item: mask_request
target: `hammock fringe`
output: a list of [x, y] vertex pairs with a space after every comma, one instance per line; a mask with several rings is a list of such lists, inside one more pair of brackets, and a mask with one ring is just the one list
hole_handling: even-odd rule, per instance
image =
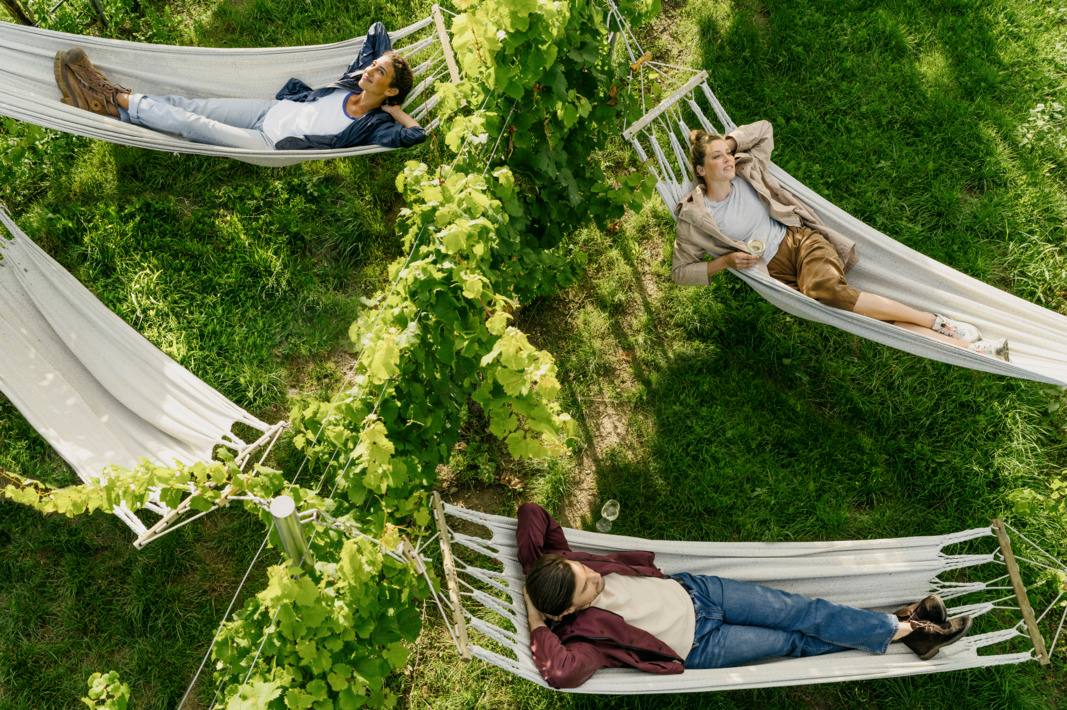
[[[996, 535], [997, 524], [944, 535], [893, 539], [796, 543], [722, 543], [683, 541], [659, 541], [565, 529], [566, 537], [574, 549], [603, 554], [632, 548], [655, 552], [658, 566], [668, 573], [687, 571], [709, 575], [729, 570], [731, 577], [870, 608], [890, 609], [930, 593], [940, 593], [947, 599], [1000, 588], [994, 585], [1007, 574], [987, 582], [942, 582], [936, 575], [951, 570], [996, 563], [995, 554], [948, 554], [945, 547]], [[1018, 625], [969, 636], [924, 663], [898, 643], [883, 657], [854, 651], [820, 657], [781, 659], [728, 669], [692, 670], [677, 676], [657, 676], [626, 668], [601, 670], [583, 686], [563, 692], [618, 694], [690, 692], [782, 686], [894, 677], [1018, 663], [1041, 658], [1041, 653], [1021, 621]], [[435, 492], [434, 505], [438, 534], [449, 541], [447, 557], [454, 559], [451, 571], [444, 574], [450, 595], [455, 592], [453, 608], [465, 621], [466, 627], [491, 642], [491, 649], [469, 638], [465, 643], [470, 655], [547, 688], [531, 657], [522, 588], [523, 576], [516, 555], [515, 520], [441, 503]], [[950, 616], [982, 616], [996, 610], [1017, 608], [1001, 606], [1001, 599], [957, 605], [950, 610]], [[501, 564], [502, 571], [486, 569], [453, 557], [458, 547]], [[981, 650], [1025, 637], [1033, 647], [1028, 651], [979, 654]], [[487, 537], [454, 531], [448, 527], [449, 517], [488, 529]], [[1018, 600], [1020, 609], [1027, 593], [1023, 587], [1004, 599]], [[462, 587], [468, 589], [466, 607], [458, 605]], [[444, 620], [458, 649], [452, 618]]]
[[[1053, 384], [1067, 385], [1067, 316], [1008, 294], [952, 269], [901, 244], [840, 209], [772, 163], [769, 174], [813, 210], [826, 225], [856, 242], [861, 259], [849, 273], [849, 283], [858, 289], [890, 296], [918, 310], [945, 314], [977, 325], [988, 338], [1006, 337], [1011, 346], [1012, 362], [1003, 362], [874, 319], [825, 306], [755, 269], [731, 271], [772, 304], [795, 316], [830, 325], [863, 337], [919, 356], [971, 369]], [[684, 83], [669, 77], [660, 68], [668, 65], [645, 61], [630, 82], [640, 84], [641, 107], [645, 107], [645, 70], [666, 78], [665, 98], [622, 132], [642, 161], [654, 160], [647, 168], [656, 180], [656, 190], [670, 213], [693, 186], [688, 156], [688, 122], [682, 110], [689, 111], [705, 131], [727, 134], [737, 127], [707, 84], [707, 71], [673, 67], [681, 72], [693, 72]], [[609, 0], [609, 28], [618, 26], [613, 39], [621, 37], [629, 60], [645, 55], [613, 3]], [[700, 104], [706, 104], [722, 126], [722, 131], [715, 130]], [[637, 96], [636, 86], [628, 93]]]
[[[228, 157], [262, 166], [283, 166], [314, 160], [366, 155], [393, 150], [379, 145], [356, 146], [334, 150], [248, 150], [196, 143], [64, 105], [54, 81], [53, 59], [56, 52], [78, 44], [92, 56], [95, 65], [117, 82], [151, 94], [253, 98], [271, 97], [292, 75], [298, 75], [312, 87], [332, 83], [357, 54], [364, 37], [323, 45], [245, 49], [186, 47], [147, 44], [76, 35], [0, 21], [0, 114], [47, 128], [119, 144], [167, 152]], [[413, 63], [417, 84], [403, 105], [406, 111], [431, 131], [439, 120], [425, 121], [438, 104], [436, 93], [426, 98], [427, 90], [438, 80], [460, 81], [460, 73], [452, 50], [442, 9], [434, 4], [428, 17], [388, 34], [394, 43], [424, 31], [427, 35], [396, 49]], [[432, 55], [424, 60], [417, 56], [428, 52]]]
[[[165, 355], [103, 304], [23, 233], [0, 204], [0, 312], [0, 390], [87, 485], [98, 481], [111, 465], [132, 469], [144, 458], [160, 466], [211, 460], [215, 445], [233, 449], [236, 463], [244, 469], [252, 455], [266, 445], [264, 457], [287, 423], [268, 425], [241, 409]], [[188, 496], [173, 510], [162, 503], [156, 490], [143, 508], [164, 517], [149, 528], [124, 503], [112, 511], [138, 536], [134, 546], [140, 548], [175, 525], [189, 507]], [[231, 431], [238, 422], [262, 433], [249, 445]]]

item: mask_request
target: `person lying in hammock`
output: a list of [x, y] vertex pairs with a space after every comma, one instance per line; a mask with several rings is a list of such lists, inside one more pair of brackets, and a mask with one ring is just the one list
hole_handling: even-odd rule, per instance
[[964, 637], [972, 627], [969, 615], [948, 620], [942, 599], [932, 595], [889, 614], [860, 609], [731, 579], [684, 573], [667, 576], [654, 564], [654, 552], [626, 551], [603, 555], [571, 551], [560, 525], [542, 507], [529, 502], [519, 508], [516, 533], [519, 560], [526, 575], [524, 593], [533, 659], [548, 685], [559, 688], [579, 687], [601, 668], [628, 666], [655, 674], [676, 674], [688, 669], [729, 667], [775, 656], [807, 656], [857, 649], [884, 655], [892, 641], [901, 641], [924, 661], [936, 656], [939, 649]]
[[317, 90], [292, 77], [273, 99], [212, 98], [192, 99], [174, 95], [160, 96], [135, 93], [110, 81], [91, 64], [81, 47], [58, 52], [54, 64], [55, 77], [66, 104], [170, 134], [176, 134], [194, 142], [254, 150], [336, 149], [359, 145], [376, 144], [392, 148], [409, 147], [426, 139], [425, 130], [400, 107], [413, 86], [413, 73], [406, 59], [393, 51], [385, 26], [378, 22], [371, 27], [357, 57], [338, 81]]
[[[773, 145], [773, 128], [768, 121], [761, 121], [737, 127], [726, 138], [697, 129], [690, 133], [691, 153], [690, 158], [698, 184], [676, 207], [677, 224], [671, 278], [680, 285], [707, 285], [711, 276], [729, 267], [740, 270], [757, 267], [800, 292], [827, 305], [891, 323], [911, 331], [1005, 361], [1009, 360], [1007, 340], [983, 340], [978, 327], [937, 314], [920, 311], [892, 299], [855, 289], [847, 283], [845, 274], [859, 259], [853, 242], [823, 224], [813, 211], [778, 183], [768, 171]], [[705, 255], [716, 257], [704, 263]]]

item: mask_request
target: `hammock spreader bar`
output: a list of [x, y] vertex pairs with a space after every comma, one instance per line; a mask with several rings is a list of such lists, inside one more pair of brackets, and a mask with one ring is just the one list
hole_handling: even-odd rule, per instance
[[1019, 567], [1012, 550], [1011, 544], [1003, 520], [998, 518], [993, 520], [992, 528], [996, 534], [1002, 555], [1010, 577], [1014, 594], [1019, 604], [1019, 608], [1029, 636], [1034, 648], [1037, 660], [1043, 666], [1049, 665], [1050, 661], [1043, 638], [1037, 625], [1033, 610], [1030, 604], [1026, 588], [1021, 578]]
[[[998, 519], [992, 528], [978, 528], [944, 536], [812, 543], [716, 543], [657, 541], [565, 529], [572, 548], [601, 554], [632, 549], [655, 551], [657, 564], [668, 573], [687, 571], [702, 574], [718, 574], [858, 606], [888, 610], [933, 592], [948, 600], [977, 592], [1007, 589], [996, 582], [1010, 576], [1012, 596], [1023, 610], [1030, 604], [1012, 555], [1004, 523]], [[474, 656], [545, 687], [531, 656], [522, 587], [524, 577], [516, 556], [515, 520], [443, 504], [435, 494], [433, 504], [443, 556], [447, 561], [445, 576], [452, 616], [444, 620], [462, 657]], [[912, 675], [1048, 659], [1033, 611], [1019, 625], [968, 637], [942, 650], [933, 660], [922, 662], [899, 643], [883, 656], [854, 651], [816, 657], [778, 659], [728, 669], [690, 670], [675, 676], [657, 676], [626, 668], [601, 670], [583, 686], [563, 692], [618, 694], [691, 692], [807, 684]], [[944, 582], [936, 578], [939, 573], [985, 564], [1001, 564], [996, 554], [946, 554], [944, 547], [995, 534], [1009, 573], [988, 582]], [[979, 616], [1004, 607], [1002, 599], [954, 606], [949, 614]], [[1019, 638], [1028, 638], [1034, 646], [1030, 652], [979, 654], [979, 650]], [[459, 547], [503, 566], [498, 572], [454, 558]], [[455, 531], [448, 527], [448, 516], [489, 530], [489, 538]], [[475, 631], [504, 650], [494, 650], [467, 637], [466, 629]], [[462, 644], [454, 629], [465, 627]], [[1057, 570], [1067, 569], [1055, 560]]]
[[[376, 144], [333, 150], [249, 150], [201, 144], [64, 105], [54, 79], [53, 60], [56, 52], [76, 45], [84, 47], [96, 66], [116, 82], [149, 94], [175, 94], [192, 97], [272, 98], [291, 76], [297, 76], [312, 86], [323, 86], [335, 81], [358, 53], [364, 37], [323, 45], [245, 49], [186, 47], [148, 44], [71, 34], [0, 21], [0, 114], [48, 128], [119, 144], [168, 152], [222, 156], [266, 166], [283, 166], [307, 161], [378, 153], [392, 150]], [[411, 62], [416, 83], [403, 108], [430, 131], [438, 121], [428, 119], [438, 100], [431, 86], [438, 80], [460, 81], [459, 70], [448, 37], [443, 9], [434, 4], [428, 17], [389, 34], [395, 45], [407, 37], [421, 37], [395, 49]]]
[[[830, 325], [880, 343], [927, 358], [982, 371], [1053, 384], [1067, 385], [1067, 317], [1009, 294], [952, 269], [894, 240], [829, 202], [772, 163], [771, 175], [804, 202], [831, 228], [856, 242], [860, 260], [848, 274], [849, 282], [858, 289], [891, 297], [919, 310], [940, 313], [976, 324], [987, 338], [1008, 338], [1012, 362], [1003, 362], [866, 317], [826, 306], [754, 269], [731, 271], [776, 307], [799, 317]], [[681, 110], [690, 111], [704, 130], [715, 130], [699, 105], [705, 102], [718, 119], [724, 135], [736, 127], [707, 84], [707, 71], [680, 68], [687, 80], [671, 78], [660, 68], [669, 66], [647, 61], [640, 64], [633, 82], [640, 82], [642, 104], [645, 96], [645, 72], [654, 72], [671, 93], [622, 132], [657, 181], [656, 189], [670, 213], [693, 186], [687, 154], [688, 129]], [[613, 38], [622, 38], [630, 62], [645, 54], [613, 4], [609, 1], [609, 28], [616, 28]]]
[[471, 660], [471, 653], [463, 611], [455, 563], [451, 549], [450, 533], [445, 517], [445, 513], [439, 493], [434, 491], [431, 497], [431, 502], [437, 527], [442, 555], [442, 561], [452, 609], [455, 637], [461, 660]]

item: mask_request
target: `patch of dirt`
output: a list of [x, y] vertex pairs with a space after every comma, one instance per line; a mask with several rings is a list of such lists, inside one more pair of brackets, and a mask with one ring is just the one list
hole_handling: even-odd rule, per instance
[[[598, 396], [584, 396], [582, 413], [578, 418], [578, 429], [588, 446], [577, 455], [574, 476], [567, 497], [562, 501], [558, 517], [564, 526], [579, 528], [592, 519], [600, 503], [597, 482], [601, 462], [611, 449], [619, 447], [630, 452], [639, 446], [632, 440], [628, 422], [630, 415], [626, 394], [638, 383], [646, 379], [649, 368], [644, 361], [643, 350], [656, 346], [640, 336], [648, 315], [654, 315], [661, 292], [653, 267], [662, 257], [662, 250], [655, 237], [635, 245], [631, 268], [626, 278], [631, 295], [622, 312], [611, 317], [611, 336], [614, 353], [611, 376], [603, 378], [606, 386]], [[519, 316], [517, 325], [527, 334], [534, 345], [552, 352], [562, 343], [577, 336], [567, 324], [572, 323], [591, 296], [588, 289], [575, 289], [547, 306]]]
[[677, 41], [676, 31], [679, 24], [678, 14], [686, 5], [680, 0], [663, 2], [661, 12], [641, 28], [646, 51], [652, 51], [652, 61], [679, 66], [686, 66], [687, 56], [691, 49], [686, 42]]
[[485, 513], [512, 514], [513, 510], [508, 510], [511, 502], [511, 496], [508, 489], [501, 485], [489, 484], [476, 486], [464, 484], [457, 480], [457, 476], [447, 467], [439, 465], [436, 489], [441, 493], [442, 500], [453, 505]]

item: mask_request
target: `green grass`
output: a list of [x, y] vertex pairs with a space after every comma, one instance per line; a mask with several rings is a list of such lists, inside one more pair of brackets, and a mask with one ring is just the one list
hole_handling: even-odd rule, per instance
[[[657, 201], [613, 235], [582, 231], [567, 245], [589, 255], [588, 280], [553, 302], [528, 309], [520, 323], [558, 357], [567, 409], [575, 415], [597, 489], [590, 513], [569, 523], [591, 529], [600, 502], [617, 497], [623, 508], [612, 532], [661, 539], [773, 541], [868, 538], [942, 533], [984, 524], [996, 515], [1013, 516], [1007, 492], [1024, 486], [1047, 493], [1047, 480], [1067, 464], [1065, 417], [1048, 409], [1063, 396], [1056, 388], [990, 376], [919, 359], [782, 313], [727, 275], [704, 289], [677, 288], [668, 279], [674, 223]], [[776, 161], [804, 182], [873, 226], [953, 267], [1064, 313], [1064, 162], [1049, 131], [1036, 147], [1020, 147], [1016, 133], [1037, 103], [1064, 99], [1063, 18], [1024, 2], [888, 3], [742, 2], [671, 3], [647, 43], [662, 60], [706, 68], [720, 100], [738, 124], [764, 118], [775, 123]], [[429, 635], [441, 658], [413, 679], [411, 708], [1046, 708], [1063, 706], [1063, 649], [1050, 672], [1031, 665], [897, 680], [694, 695], [629, 698], [572, 696], [537, 689], [477, 662], [460, 666], [437, 631]], [[1062, 521], [1015, 519], [1064, 557], [1067, 547]], [[596, 447], [605, 416], [623, 418], [627, 434], [616, 445]], [[570, 512], [560, 498], [545, 497], [554, 513]], [[513, 513], [515, 500], [505, 498], [494, 512]]]
[[[980, 525], [1012, 509], [1007, 493], [1026, 486], [1045, 493], [1049, 477], [1067, 467], [1067, 413], [1048, 410], [1063, 395], [1054, 389], [930, 362], [783, 314], [727, 275], [703, 289], [675, 287], [668, 278], [674, 222], [658, 203], [626, 219], [615, 234], [583, 229], [562, 246], [588, 254], [587, 278], [560, 297], [525, 306], [517, 322], [558, 359], [565, 407], [577, 419], [579, 444], [572, 461], [515, 464], [472, 421], [452, 479], [506, 515], [527, 498], [567, 512], [583, 484], [592, 487], [594, 508], [609, 496], [621, 500], [618, 534], [667, 539], [808, 540], [936, 534]], [[737, 123], [766, 118], [775, 124], [777, 163], [850, 213], [948, 265], [1060, 312], [1067, 310], [1066, 191], [1057, 126], [1040, 130], [1025, 148], [1016, 133], [1039, 103], [1065, 102], [1065, 14], [1025, 0], [838, 2], [673, 1], [642, 39], [660, 59], [708, 69], [714, 90]], [[0, 195], [25, 230], [113, 309], [194, 373], [261, 418], [284, 417], [290, 390], [327, 396], [342, 379], [346, 329], [401, 248], [392, 227], [397, 205], [393, 178], [405, 159], [432, 160], [432, 145], [405, 153], [270, 169], [215, 159], [152, 153], [49, 133], [18, 163], [0, 161]], [[74, 708], [91, 671], [116, 669], [132, 684], [134, 708], [176, 708], [256, 547], [262, 528], [240, 509], [210, 516], [137, 553], [121, 523], [101, 514], [68, 521], [0, 503], [0, 709]], [[1032, 665], [882, 681], [692, 695], [621, 698], [573, 696], [544, 691], [480, 662], [460, 664], [428, 607], [428, 626], [408, 674], [393, 680], [405, 708], [812, 708], [1040, 709], [1064, 707], [1064, 651], [1048, 672]], [[116, 37], [238, 47], [323, 42], [360, 34], [373, 18], [397, 27], [426, 12], [426, 3], [261, 0], [159, 3], [106, 0]], [[69, 470], [6, 402], [0, 402], [0, 466], [61, 484], [73, 480]], [[1015, 521], [1067, 558], [1063, 523], [1038, 518]], [[283, 445], [274, 462], [291, 476], [300, 462], [291, 446]], [[621, 140], [606, 164], [634, 162]], [[202, 683], [193, 707], [205, 707], [213, 692]], [[485, 480], [514, 481], [526, 482], [522, 492]], [[590, 528], [595, 517], [569, 521]]]
[[[400, 202], [393, 180], [406, 159], [432, 160], [433, 146], [345, 161], [312, 162], [284, 169], [261, 168], [233, 161], [156, 153], [48, 132], [11, 122], [0, 135], [0, 155], [26, 135], [34, 142], [22, 161], [0, 160], [0, 196], [23, 229], [112, 309], [172, 357], [229, 398], [265, 420], [287, 419], [291, 392], [327, 398], [339, 387], [351, 358], [346, 351], [348, 327], [363, 307], [359, 299], [383, 287], [386, 265], [401, 252], [392, 224]], [[98, 514], [70, 522], [0, 502], [0, 709], [74, 708], [92, 671], [116, 668], [134, 688], [133, 708], [174, 708], [185, 691], [240, 580], [263, 536], [262, 526], [239, 509], [189, 525], [140, 553], [131, 547], [132, 534], [115, 518]], [[338, 41], [361, 34], [377, 18], [396, 28], [426, 14], [430, 3], [251, 2], [133, 3], [104, 0], [114, 27], [105, 35], [129, 39], [228, 46], [264, 46]], [[75, 476], [5, 400], [0, 397], [0, 467], [61, 485], [76, 482]], [[82, 32], [89, 4], [74, 2], [49, 26]], [[284, 440], [272, 460], [292, 478], [301, 459]], [[191, 707], [205, 707], [212, 696], [210, 666]], [[243, 594], [258, 592], [262, 582], [255, 574]]]

